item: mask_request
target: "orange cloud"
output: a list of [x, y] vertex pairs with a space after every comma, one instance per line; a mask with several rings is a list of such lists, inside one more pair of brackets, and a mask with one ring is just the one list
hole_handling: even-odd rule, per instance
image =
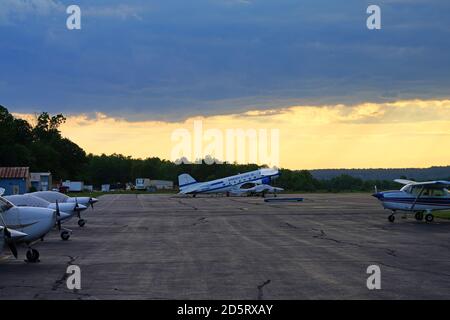
[[[130, 122], [124, 119], [113, 118], [104, 114], [98, 114], [93, 118], [83, 114], [68, 116], [67, 122], [61, 128], [63, 135], [68, 137], [90, 152], [97, 154], [120, 153], [142, 158], [152, 156], [170, 159], [171, 151], [174, 146], [171, 136], [175, 129], [184, 128], [192, 132], [194, 120], [202, 119], [204, 130], [217, 129], [224, 132], [228, 129], [280, 129], [280, 167], [296, 169], [331, 168], [424, 167], [435, 165], [448, 165], [450, 161], [450, 100], [406, 100], [389, 103], [367, 103], [353, 106], [339, 105], [321, 106], [294, 106], [280, 110], [254, 111], [239, 114], [189, 118], [182, 122], [173, 123], [157, 121]], [[30, 115], [19, 115], [30, 120]]]

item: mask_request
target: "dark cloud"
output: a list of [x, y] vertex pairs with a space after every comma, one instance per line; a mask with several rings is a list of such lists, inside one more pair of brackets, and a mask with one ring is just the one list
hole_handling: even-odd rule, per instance
[[[224, 114], [253, 109], [282, 108], [294, 104], [357, 103], [363, 101], [377, 102], [408, 98], [441, 98], [450, 96], [450, 25], [447, 18], [450, 7], [449, 1], [376, 1], [382, 10], [382, 30], [370, 31], [366, 28], [366, 11], [369, 1], [228, 0], [116, 1], [78, 1], [84, 15], [81, 31], [68, 31], [65, 27], [66, 14], [63, 9], [69, 1], [38, 1], [6, 0], [9, 6], [0, 5], [0, 91], [0, 103], [22, 112], [45, 110], [52, 112], [76, 113], [100, 111], [111, 115], [140, 120], [144, 117], [156, 119], [177, 120], [190, 115]], [[36, 8], [24, 7], [23, 3], [44, 5]]]

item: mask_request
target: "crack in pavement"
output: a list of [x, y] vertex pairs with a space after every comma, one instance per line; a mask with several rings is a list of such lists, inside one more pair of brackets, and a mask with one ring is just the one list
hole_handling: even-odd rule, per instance
[[280, 226], [283, 227], [287, 227], [295, 229], [298, 229], [298, 227], [287, 222], [284, 222], [286, 223]]
[[198, 208], [192, 205], [190, 205], [180, 200], [178, 200], [178, 203], [185, 206], [192, 208], [194, 210], [198, 210]]
[[[51, 290], [54, 291], [55, 291], [59, 289], [61, 285], [65, 284], [64, 283], [67, 279], [69, 275], [65, 269], [63, 276], [59, 279], [55, 281], [53, 285]], [[67, 261], [67, 266], [73, 265], [74, 261], [75, 262], [78, 257], [67, 256], [69, 259], [68, 263]]]
[[193, 223], [192, 226], [197, 226], [195, 225], [201, 224], [208, 223], [208, 221], [206, 217], [201, 217], [203, 218], [200, 218], [196, 221], [198, 222]]
[[[339, 240], [329, 237], [328, 238], [326, 234], [321, 228], [320, 230], [320, 235], [314, 235], [313, 238], [321, 239], [326, 240], [332, 241], [336, 243], [342, 244], [346, 244], [356, 246], [361, 248], [368, 247], [368, 246], [361, 245], [357, 243], [346, 241]], [[316, 229], [312, 229], [316, 231], [318, 230]]]
[[392, 257], [397, 257], [396, 250], [390, 249], [386, 249], [386, 253], [389, 255], [394, 256]]
[[264, 282], [260, 285], [257, 286], [258, 291], [258, 295], [257, 300], [263, 300], [263, 295], [264, 297], [263, 291], [264, 287], [270, 283], [271, 281], [270, 279]]

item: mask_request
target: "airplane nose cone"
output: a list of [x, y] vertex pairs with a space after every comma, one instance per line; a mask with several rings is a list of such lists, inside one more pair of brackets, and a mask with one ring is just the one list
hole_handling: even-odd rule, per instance
[[99, 200], [95, 198], [91, 198], [90, 201], [90, 202], [94, 204], [98, 202]]
[[78, 205], [75, 209], [77, 211], [83, 211], [87, 209], [87, 207], [85, 205], [79, 204]]
[[382, 192], [378, 192], [373, 194], [372, 195], [372, 196], [380, 200], [384, 197], [383, 193]]
[[71, 216], [70, 214], [62, 212], [61, 211], [59, 217], [56, 218], [60, 221], [63, 221], [70, 218]]

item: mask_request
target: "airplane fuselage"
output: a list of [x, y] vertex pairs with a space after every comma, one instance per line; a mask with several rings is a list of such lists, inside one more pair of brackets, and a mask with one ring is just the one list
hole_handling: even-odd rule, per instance
[[28, 234], [23, 238], [22, 238], [20, 242], [31, 243], [45, 236], [53, 227], [56, 221], [56, 214], [52, 209], [21, 207], [13, 207], [2, 213], [6, 224], [9, 228]]
[[395, 211], [410, 211], [416, 212], [425, 211], [446, 210], [450, 209], [450, 196], [442, 196], [438, 197], [434, 196], [422, 196], [418, 198], [416, 197], [418, 196], [401, 190], [399, 191], [391, 191], [379, 192], [374, 195], [377, 199], [381, 201], [384, 208]]
[[241, 186], [248, 183], [261, 184], [269, 184], [271, 181], [279, 176], [279, 171], [270, 169], [261, 169], [253, 171], [228, 177], [214, 180], [206, 182], [194, 182], [184, 185], [180, 186], [181, 193], [188, 194], [213, 193], [221, 193], [232, 192], [237, 189]]

